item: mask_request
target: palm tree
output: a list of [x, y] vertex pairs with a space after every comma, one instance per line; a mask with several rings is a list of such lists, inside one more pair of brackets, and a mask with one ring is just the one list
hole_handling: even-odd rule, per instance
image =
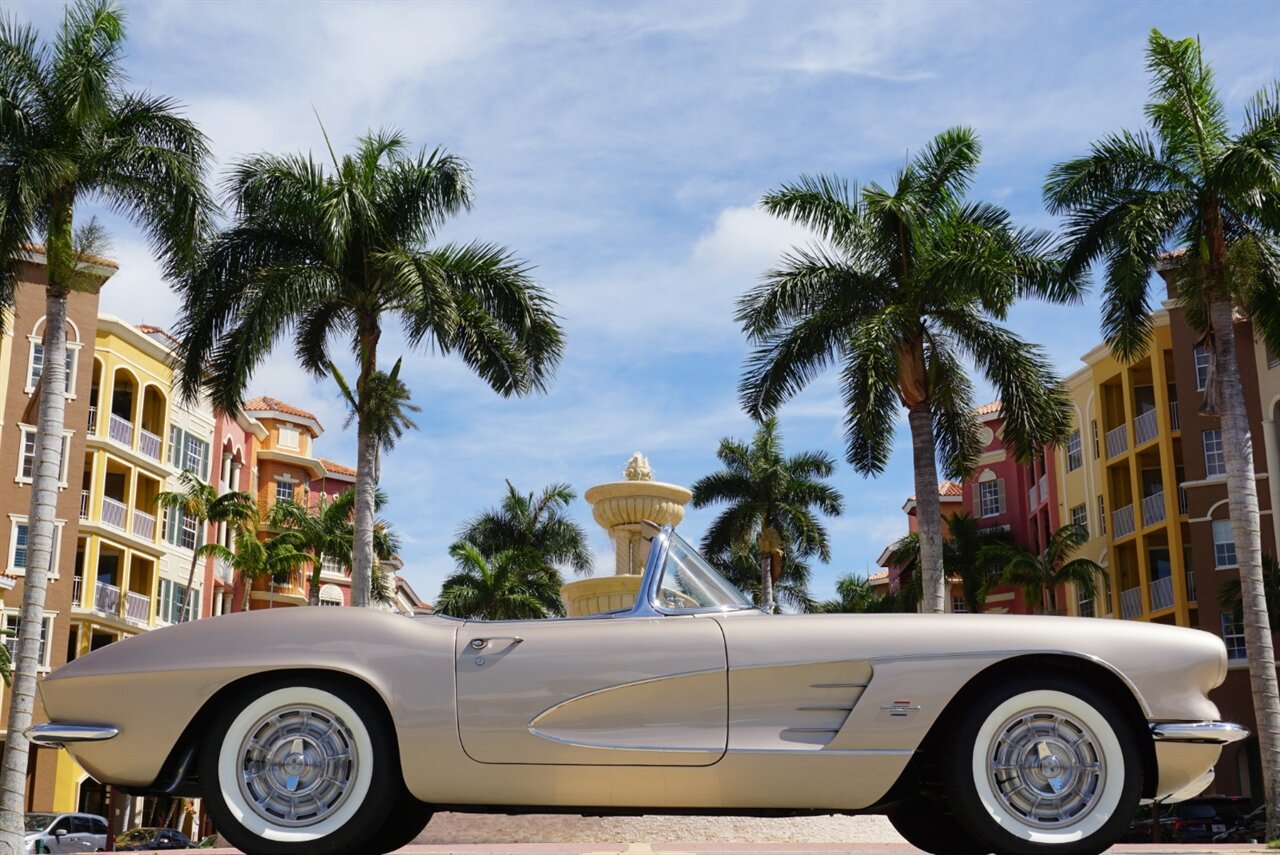
[[198, 557], [212, 556], [229, 564], [241, 580], [243, 589], [241, 610], [248, 611], [252, 584], [260, 579], [289, 573], [309, 563], [312, 559], [302, 548], [302, 539], [296, 532], [288, 531], [263, 541], [257, 537], [256, 526], [242, 525], [237, 528], [234, 540], [234, 551], [216, 542], [206, 543], [196, 550]]
[[1023, 341], [999, 324], [1018, 296], [1033, 295], [1059, 301], [1074, 299], [1079, 290], [1050, 259], [1051, 241], [1048, 233], [1015, 228], [1004, 208], [963, 200], [980, 158], [980, 144], [971, 129], [955, 128], [938, 135], [899, 171], [891, 190], [872, 183], [858, 190], [835, 176], [805, 177], [762, 198], [766, 211], [812, 229], [825, 244], [794, 250], [739, 302], [737, 318], [756, 349], [748, 360], [741, 386], [744, 407], [755, 417], [769, 415], [829, 365], [840, 363], [848, 461], [864, 476], [881, 473], [889, 460], [899, 406], [907, 407], [912, 442], [926, 612], [943, 611], [942, 524], [937, 488], [938, 457], [948, 478], [961, 478], [975, 467], [980, 448], [972, 385], [964, 366], [970, 359], [1003, 398], [1005, 440], [1020, 457], [1066, 438], [1071, 420], [1066, 395], [1042, 350]]
[[358, 450], [352, 578], [353, 605], [367, 605], [373, 556], [374, 498], [378, 450], [385, 437], [374, 430], [383, 398], [378, 392], [378, 350], [385, 323], [399, 321], [411, 347], [458, 356], [501, 396], [522, 395], [545, 389], [562, 352], [562, 336], [549, 294], [531, 279], [528, 266], [493, 244], [427, 246], [450, 217], [471, 207], [471, 178], [466, 163], [440, 149], [412, 153], [398, 132], [379, 132], [360, 139], [355, 153], [333, 161], [332, 173], [309, 156], [258, 154], [238, 162], [225, 185], [233, 219], [202, 256], [197, 273], [183, 282], [183, 318], [180, 324], [183, 394], [191, 399], [206, 385], [218, 410], [237, 410], [254, 370], [271, 351], [282, 331], [291, 331], [298, 362], [318, 377], [331, 368], [330, 342], [337, 336], [351, 342], [359, 369], [353, 388]]
[[838, 579], [836, 585], [837, 599], [820, 603], [815, 610], [826, 613], [874, 613], [890, 611], [894, 604], [894, 598], [890, 596], [882, 596], [875, 591], [866, 578], [845, 574]]
[[[189, 472], [183, 471], [179, 477], [181, 491], [161, 491], [156, 498], [157, 506], [163, 511], [181, 514], [185, 519], [194, 519], [201, 530], [210, 523], [225, 523], [234, 529], [256, 518], [256, 508], [254, 498], [246, 492], [229, 492], [219, 495], [216, 489]], [[183, 599], [179, 604], [179, 612], [185, 621], [188, 615], [186, 597], [190, 596], [199, 556], [193, 551]]]
[[[126, 215], [145, 231], [169, 279], [185, 273], [209, 224], [212, 207], [203, 180], [208, 153], [204, 135], [177, 113], [175, 101], [148, 93], [126, 92], [123, 68], [124, 12], [111, 0], [81, 0], [67, 9], [55, 42], [41, 45], [35, 30], [7, 14], [0, 16], [0, 249], [0, 305], [11, 305], [25, 247], [38, 235], [43, 238], [47, 278], [41, 390], [64, 389], [67, 301], [70, 290], [97, 290], [102, 280], [88, 272], [87, 246], [76, 247], [75, 208], [81, 199], [96, 198]], [[21, 851], [24, 844], [21, 819], [28, 749], [26, 733], [33, 709], [39, 638], [54, 531], [54, 514], [66, 402], [62, 394], [39, 394], [36, 440], [37, 454], [29, 516], [31, 547], [26, 571], [17, 660], [5, 744], [4, 772], [0, 776], [0, 850]]]
[[565, 613], [560, 597], [561, 580], [557, 572], [548, 572], [541, 565], [541, 555], [518, 550], [507, 550], [488, 557], [472, 544], [460, 540], [451, 547], [450, 552], [458, 567], [458, 571], [445, 580], [436, 605], [436, 613], [470, 619], [497, 620], [536, 619]]
[[1082, 526], [1070, 523], [1061, 527], [1050, 535], [1048, 544], [1043, 552], [1038, 553], [1017, 544], [1007, 543], [984, 547], [981, 552], [983, 560], [998, 562], [1003, 568], [1003, 581], [1021, 587], [1029, 607], [1050, 614], [1057, 614], [1056, 591], [1062, 585], [1073, 584], [1084, 597], [1091, 599], [1097, 595], [1097, 579], [1106, 572], [1098, 563], [1083, 557], [1071, 558], [1089, 539], [1088, 531]]
[[[349, 408], [349, 414], [343, 428], [348, 428], [359, 412], [364, 411], [365, 428], [375, 443], [374, 482], [380, 480], [381, 453], [391, 451], [404, 433], [417, 427], [410, 414], [420, 412], [419, 407], [411, 403], [411, 392], [399, 376], [403, 358], [396, 361], [391, 372], [375, 371], [367, 378], [365, 388], [365, 405], [361, 407], [355, 394], [337, 366], [331, 363], [327, 366]], [[375, 490], [375, 513], [377, 503]]]
[[[356, 493], [354, 488], [349, 488], [331, 498], [321, 495], [314, 511], [299, 503], [287, 500], [278, 502], [268, 511], [268, 523], [271, 527], [295, 532], [298, 536], [298, 548], [310, 555], [311, 575], [308, 594], [309, 605], [319, 606], [320, 580], [324, 559], [339, 561], [345, 572], [349, 573], [354, 540], [353, 514]], [[374, 535], [375, 568], [392, 559], [398, 551], [399, 538], [385, 520], [375, 518]], [[384, 591], [387, 582], [375, 573], [371, 578], [371, 591]], [[381, 511], [387, 500], [386, 493], [378, 489], [375, 493], [375, 511]], [[378, 600], [371, 593], [371, 601]]]
[[[1268, 607], [1269, 625], [1272, 632], [1280, 632], [1280, 564], [1273, 555], [1263, 553], [1262, 568]], [[1243, 621], [1243, 600], [1241, 579], [1237, 576], [1224, 580], [1219, 588], [1217, 600], [1221, 607], [1231, 609], [1237, 621]]]
[[1250, 316], [1255, 331], [1275, 353], [1280, 350], [1280, 85], [1274, 82], [1247, 103], [1243, 130], [1232, 136], [1225, 107], [1197, 39], [1170, 40], [1153, 29], [1145, 53], [1153, 89], [1145, 111], [1151, 130], [1113, 134], [1095, 143], [1088, 155], [1056, 166], [1045, 181], [1044, 197], [1051, 212], [1066, 214], [1070, 250], [1066, 259], [1070, 271], [1084, 272], [1096, 261], [1104, 265], [1102, 325], [1105, 338], [1117, 356], [1129, 361], [1146, 353], [1151, 331], [1149, 277], [1161, 256], [1171, 246], [1186, 250], [1171, 277], [1171, 298], [1184, 309], [1188, 322], [1202, 334], [1210, 355], [1210, 378], [1201, 410], [1220, 415], [1227, 474], [1227, 493], [1244, 600], [1244, 627], [1268, 808], [1268, 839], [1280, 838], [1280, 697], [1262, 566], [1260, 522], [1251, 440], [1237, 356], [1233, 313], [1238, 307]]
[[[984, 532], [979, 521], [970, 514], [959, 512], [946, 518], [948, 535], [943, 544], [943, 564], [946, 577], [960, 581], [967, 611], [976, 613], [984, 610], [987, 597], [992, 587], [1000, 582], [1003, 576], [1003, 565], [988, 547], [1011, 543], [1008, 533], [998, 530]], [[910, 565], [909, 587], [913, 589], [920, 587], [920, 538], [916, 531], [898, 540], [887, 557], [892, 564], [900, 566]], [[920, 601], [919, 593], [908, 593], [907, 600], [914, 603]]]
[[842, 497], [836, 489], [822, 482], [833, 474], [836, 462], [824, 452], [802, 452], [786, 458], [775, 418], [763, 419], [749, 445], [730, 438], [722, 438], [716, 455], [725, 468], [697, 480], [692, 487], [692, 505], [698, 509], [719, 502], [729, 504], [712, 523], [702, 541], [703, 552], [708, 555], [741, 553], [753, 542], [760, 557], [760, 604], [767, 609], [774, 605], [773, 586], [781, 577], [784, 554], [793, 553], [801, 558], [816, 555], [824, 562], [831, 558], [827, 532], [815, 513], [837, 517], [842, 511]]
[[[771, 560], [771, 556], [762, 556], [757, 542], [749, 541], [730, 553], [710, 553], [705, 556], [709, 563], [731, 583], [758, 602], [764, 602], [761, 587], [763, 583], [762, 561]], [[811, 612], [817, 610], [819, 605], [812, 597], [808, 589], [811, 573], [809, 565], [791, 552], [784, 551], [778, 580], [770, 585], [776, 601], [799, 612]]]
[[565, 515], [576, 494], [568, 484], [559, 483], [546, 486], [539, 495], [521, 493], [507, 480], [507, 493], [499, 507], [486, 510], [464, 524], [458, 534], [458, 539], [472, 544], [484, 555], [492, 556], [510, 550], [519, 550], [536, 554], [541, 565], [549, 570], [567, 565], [580, 575], [592, 571], [592, 555], [584, 529]]

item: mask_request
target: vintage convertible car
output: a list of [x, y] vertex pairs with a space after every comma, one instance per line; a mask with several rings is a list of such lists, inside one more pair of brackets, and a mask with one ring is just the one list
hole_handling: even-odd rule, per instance
[[933, 853], [1097, 853], [1126, 830], [1141, 798], [1187, 798], [1207, 786], [1222, 745], [1248, 735], [1240, 726], [1222, 722], [1207, 695], [1227, 674], [1225, 645], [1204, 632], [1129, 621], [980, 615], [776, 615], [761, 613], [669, 528], [655, 534], [635, 607], [627, 611], [580, 619], [477, 623], [434, 616], [411, 619], [372, 610], [298, 608], [228, 615], [139, 635], [73, 661], [41, 682], [41, 696], [50, 720], [30, 733], [37, 743], [64, 745], [92, 776], [131, 792], [201, 795], [225, 838], [249, 853], [361, 853], [390, 851], [417, 836], [433, 811], [740, 814], [886, 813], [908, 841]]

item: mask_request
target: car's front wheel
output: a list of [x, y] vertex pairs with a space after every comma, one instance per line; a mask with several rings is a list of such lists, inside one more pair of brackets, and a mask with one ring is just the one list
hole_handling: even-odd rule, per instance
[[1094, 855], [1113, 845], [1128, 827], [1136, 811], [1142, 787], [1143, 768], [1136, 733], [1125, 711], [1104, 693], [1072, 678], [1031, 676], [1013, 679], [988, 691], [967, 709], [953, 735], [944, 766], [944, 783], [954, 815], [971, 838], [983, 849], [1009, 855]]
[[201, 788], [214, 822], [228, 841], [249, 855], [323, 855], [363, 851], [386, 822], [402, 786], [394, 741], [384, 710], [365, 692], [334, 680], [284, 678], [248, 691], [229, 704], [214, 719], [200, 757]]

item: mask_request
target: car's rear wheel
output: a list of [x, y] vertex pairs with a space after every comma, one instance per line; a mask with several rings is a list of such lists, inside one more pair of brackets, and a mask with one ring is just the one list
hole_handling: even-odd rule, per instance
[[403, 787], [390, 725], [382, 708], [365, 692], [339, 682], [315, 678], [283, 679], [252, 689], [225, 706], [212, 723], [200, 757], [201, 789], [215, 824], [229, 842], [249, 855], [326, 855], [369, 850], [369, 844], [387, 820]]
[[942, 767], [947, 798], [960, 825], [983, 850], [1018, 855], [1094, 855], [1113, 845], [1128, 827], [1136, 811], [1142, 787], [1143, 769], [1136, 732], [1124, 710], [1106, 695], [1075, 679], [1030, 675], [993, 686], [963, 713]]
[[887, 816], [896, 831], [913, 846], [933, 855], [984, 855], [988, 851], [973, 841], [944, 804], [939, 800], [920, 797], [904, 800], [888, 812]]

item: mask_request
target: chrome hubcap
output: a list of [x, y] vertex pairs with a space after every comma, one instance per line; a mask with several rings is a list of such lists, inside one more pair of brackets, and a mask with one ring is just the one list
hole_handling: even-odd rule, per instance
[[1052, 709], [1037, 709], [1023, 712], [1005, 722], [996, 735], [989, 754], [989, 779], [995, 793], [1009, 812], [1029, 826], [1040, 828], [1061, 828], [1079, 821], [1093, 809], [1104, 789], [1107, 771], [1097, 737], [1082, 723], [1063, 711]]
[[240, 789], [248, 804], [263, 818], [282, 826], [298, 827], [312, 825], [326, 818], [339, 808], [347, 798], [356, 775], [358, 761], [352, 732], [340, 718], [318, 707], [299, 705], [274, 710], [256, 722], [240, 746]]

